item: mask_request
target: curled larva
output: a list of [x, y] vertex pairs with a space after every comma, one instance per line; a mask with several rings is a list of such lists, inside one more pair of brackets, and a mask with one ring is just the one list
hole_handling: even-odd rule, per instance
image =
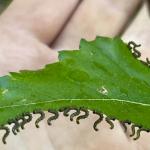
[[40, 114], [40, 117], [36, 119], [38, 120], [35, 121], [35, 125], [38, 129], [39, 127], [39, 122], [43, 120], [45, 117], [45, 113], [41, 110], [35, 110], [34, 109], [33, 114]]
[[136, 48], [136, 47], [140, 47], [142, 45], [140, 44], [136, 44], [136, 43], [132, 41], [131, 40], [128, 44], [129, 49], [134, 51], [132, 52], [134, 53], [132, 53], [135, 58], [139, 58], [141, 55], [141, 54]]
[[132, 124], [131, 128], [132, 134], [131, 132], [130, 137], [134, 136], [136, 132], [135, 129], [136, 127], [141, 128], [142, 128], [142, 126], [134, 124]]
[[[134, 57], [137, 58], [141, 57], [141, 54], [136, 48], [141, 46], [141, 44], [136, 44], [135, 42], [131, 41], [129, 41], [127, 45], [129, 49], [130, 50], [131, 50]], [[141, 63], [149, 67], [150, 67], [150, 61], [147, 57], [146, 60], [147, 61], [140, 60]]]
[[98, 115], [100, 117], [94, 122], [93, 127], [95, 131], [98, 131], [99, 129], [97, 127], [98, 124], [101, 123], [101, 122], [103, 119], [104, 118], [102, 113], [100, 112], [98, 112], [94, 110], [93, 113], [94, 114]]
[[133, 139], [136, 140], [140, 138], [140, 135], [141, 131], [150, 132], [150, 130], [142, 128], [139, 128], [137, 131], [137, 136]]
[[0, 128], [0, 130], [5, 130], [6, 131], [4, 135], [3, 136], [2, 140], [4, 144], [8, 143], [6, 141], [6, 139], [10, 133], [10, 129], [7, 127], [3, 125], [1, 125]]
[[18, 129], [20, 125], [18, 121], [15, 119], [11, 119], [7, 121], [9, 122], [8, 123], [9, 125], [14, 124], [13, 128], [12, 126], [12, 131], [14, 135], [17, 135], [17, 132], [19, 132], [19, 129]]
[[130, 125], [131, 123], [131, 121], [127, 120], [123, 120], [125, 121], [120, 121], [121, 124], [124, 129], [125, 132], [127, 132], [127, 128], [126, 124]]
[[73, 118], [79, 115], [80, 114], [80, 110], [78, 108], [74, 108], [75, 112], [70, 115], [70, 121], [73, 121]]
[[54, 115], [50, 117], [49, 117], [47, 121], [47, 124], [50, 125], [51, 125], [51, 121], [56, 120], [59, 116], [59, 115], [58, 111], [53, 110], [49, 109], [48, 112]]
[[113, 118], [109, 117], [106, 117], [105, 120], [110, 126], [110, 129], [113, 129], [114, 127], [114, 123], [111, 121], [115, 121], [115, 118], [111, 117]]
[[80, 124], [80, 120], [83, 119], [87, 118], [89, 115], [89, 111], [88, 110], [84, 108], [79, 108], [81, 109], [79, 110], [84, 112], [84, 114], [77, 117], [76, 119], [76, 123], [79, 124]]
[[[22, 117], [22, 123], [21, 121], [20, 126], [23, 130], [25, 125], [25, 124], [29, 123], [32, 119], [32, 114], [28, 112], [24, 112], [26, 113], [22, 113], [21, 117], [22, 115], [21, 119]], [[26, 119], [26, 117], [27, 117], [27, 118]]]
[[68, 112], [72, 110], [72, 108], [69, 108], [69, 107], [65, 109], [64, 108], [63, 115], [67, 117], [70, 115], [67, 113], [70, 113]]

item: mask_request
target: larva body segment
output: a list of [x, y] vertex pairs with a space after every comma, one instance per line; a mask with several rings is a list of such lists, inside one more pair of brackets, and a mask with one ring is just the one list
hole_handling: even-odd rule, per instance
[[70, 111], [73, 109], [69, 107], [67, 108], [63, 111], [63, 115], [67, 117], [70, 115], [68, 114], [69, 112]]
[[45, 117], [45, 113], [41, 110], [35, 110], [34, 109], [33, 114], [40, 114], [40, 117], [35, 121], [35, 125], [38, 129], [39, 127], [39, 122], [41, 122]]
[[[26, 122], [26, 118], [22, 116], [20, 116], [20, 118], [17, 120], [20, 121], [20, 126], [22, 130], [24, 129], [24, 126]], [[21, 120], [21, 121], [20, 120]]]
[[134, 124], [132, 124], [131, 128], [132, 134], [131, 132], [130, 137], [134, 136], [136, 132], [136, 127], [140, 129], [141, 127], [142, 129], [142, 126]]
[[51, 121], [55, 120], [59, 117], [59, 113], [57, 111], [49, 109], [48, 112], [53, 114], [53, 116], [49, 117], [47, 121], [48, 126], [49, 125], [53, 125], [51, 123]]
[[134, 51], [132, 52], [134, 53], [132, 53], [135, 58], [137, 58], [141, 57], [141, 54], [136, 48], [141, 46], [141, 44], [136, 44], [136, 43], [132, 41], [131, 40], [128, 44], [129, 49]]
[[124, 132], [127, 132], [127, 128], [126, 124], [130, 125], [131, 123], [131, 121], [127, 120], [123, 120], [125, 121], [120, 121], [121, 124], [124, 129]]
[[114, 127], [114, 123], [111, 121], [115, 121], [115, 118], [106, 117], [105, 120], [110, 126], [110, 129], [113, 129]]
[[[131, 50], [134, 57], [136, 58], [140, 58], [141, 56], [141, 54], [136, 48], [141, 46], [141, 44], [136, 44], [135, 42], [131, 41], [127, 43], [129, 44], [127, 45], [129, 49], [130, 50]], [[149, 58], [146, 58], [146, 61], [140, 60], [140, 62], [149, 67], [150, 67], [150, 62]]]
[[135, 127], [137, 126], [133, 124], [131, 127], [132, 134], [131, 132], [130, 137], [134, 136], [135, 134]]
[[19, 132], [19, 129], [18, 129], [20, 125], [19, 124], [17, 120], [15, 119], [12, 119], [8, 120], [8, 123], [9, 125], [14, 124], [13, 128], [12, 126], [12, 131], [14, 135], [17, 135], [17, 132]]
[[73, 118], [79, 115], [80, 114], [80, 110], [77, 108], [72, 109], [76, 111], [70, 115], [70, 121], [73, 121]]
[[94, 122], [93, 127], [95, 131], [98, 131], [99, 129], [97, 127], [98, 124], [102, 122], [103, 118], [104, 118], [102, 113], [98, 112], [94, 110], [93, 113], [94, 114], [98, 115], [100, 117]]
[[139, 128], [137, 131], [137, 135], [134, 139], [134, 140], [138, 140], [140, 137], [140, 135], [141, 131], [150, 132], [150, 130], [142, 128]]
[[141, 131], [146, 131], [141, 128], [140, 127], [137, 131], [137, 136], [133, 139], [135, 140], [139, 139]]
[[5, 130], [6, 132], [3, 137], [2, 140], [3, 143], [6, 144], [7, 144], [6, 139], [10, 133], [10, 129], [7, 127], [3, 125], [1, 127], [0, 125], [0, 130]]
[[84, 112], [84, 115], [81, 115], [76, 118], [76, 123], [79, 124], [80, 124], [80, 120], [83, 119], [87, 118], [89, 115], [89, 111], [88, 110], [84, 108], [79, 108], [81, 109], [79, 110]]
[[[20, 124], [21, 128], [24, 129], [25, 124], [29, 123], [32, 119], [32, 114], [28, 112], [26, 112], [21, 115], [22, 117], [22, 122]], [[26, 118], [27, 117], [29, 118]]]

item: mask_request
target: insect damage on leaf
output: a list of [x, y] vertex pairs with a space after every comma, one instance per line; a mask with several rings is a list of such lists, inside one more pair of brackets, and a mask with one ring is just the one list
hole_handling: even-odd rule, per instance
[[[80, 45], [80, 50], [68, 51], [63, 51], [59, 52], [59, 62], [47, 65], [44, 69], [33, 71], [20, 71], [20, 73], [12, 72], [8, 75], [0, 77], [0, 115], [3, 117], [0, 117], [0, 129], [5, 131], [4, 135], [2, 139], [3, 143], [6, 144], [6, 139], [11, 132], [16, 135], [32, 120], [33, 114], [39, 116], [35, 122], [35, 127], [40, 128], [40, 122], [45, 119], [45, 115], [44, 111], [48, 111], [49, 115], [50, 115], [46, 122], [49, 126], [53, 124], [53, 121], [59, 118], [59, 114], [62, 113], [66, 117], [70, 117], [70, 121], [74, 121], [78, 124], [82, 123], [82, 120], [88, 118], [90, 109], [98, 118], [93, 124], [93, 128], [96, 132], [99, 130], [98, 125], [103, 121], [109, 124], [111, 130], [114, 128], [114, 122], [117, 118], [120, 122], [126, 133], [128, 126], [130, 126], [132, 132], [130, 136], [131, 137], [135, 136], [133, 140], [138, 140], [142, 131], [150, 132], [150, 118], [148, 117], [150, 113], [150, 69], [149, 71], [150, 63], [148, 58], [144, 61], [140, 60], [141, 53], [136, 48], [140, 46], [131, 41], [127, 44], [118, 38], [97, 37], [94, 41], [87, 41], [82, 39]], [[10, 124], [14, 124], [12, 128], [10, 128]]]

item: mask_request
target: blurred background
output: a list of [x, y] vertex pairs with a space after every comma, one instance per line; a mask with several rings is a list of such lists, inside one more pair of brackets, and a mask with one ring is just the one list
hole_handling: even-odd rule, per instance
[[[79, 42], [82, 37], [88, 40], [93, 40], [96, 35], [113, 37], [116, 36], [120, 36], [126, 42], [130, 41], [134, 41], [138, 44], [142, 44], [141, 48], [139, 48], [142, 52], [142, 59], [145, 59], [145, 57], [150, 57], [150, 1], [138, 0], [77, 0], [48, 0], [52, 2], [47, 11], [53, 8], [50, 19], [53, 23], [57, 23], [50, 26], [49, 30], [55, 32], [55, 33], [51, 39], [45, 42], [51, 49], [56, 51], [66, 49], [78, 49]], [[150, 150], [150, 146], [149, 142], [150, 138], [150, 134], [142, 133], [141, 137], [138, 141], [134, 141], [126, 136], [121, 126], [116, 120], [115, 125], [115, 129], [110, 130], [108, 125], [104, 121], [99, 127], [99, 132], [95, 132], [92, 127], [94, 121], [98, 118], [91, 113], [90, 117], [82, 121], [81, 125], [77, 125], [74, 123], [69, 121], [69, 118], [65, 118], [62, 114], [57, 121], [53, 122], [53, 126], [49, 127], [44, 121], [40, 123], [40, 129], [35, 129], [34, 122], [37, 116], [35, 116], [33, 121], [28, 124], [25, 129], [16, 136], [11, 134], [7, 139], [8, 144], [4, 145], [0, 142], [0, 150], [128, 150]], [[13, 9], [14, 4], [10, 4], [8, 8], [2, 13], [2, 19], [8, 15], [7, 11]], [[66, 6], [67, 11], [63, 17], [61, 13], [59, 15], [59, 9], [57, 6], [61, 7]], [[2, 0], [0, 0], [0, 9], [3, 9], [6, 3], [2, 3], [1, 4]], [[18, 7], [23, 7], [20, 0]], [[41, 34], [40, 38], [41, 36], [45, 40], [45, 36]], [[57, 32], [56, 29], [56, 25], [59, 26]], [[21, 14], [22, 10], [17, 11]], [[1, 57], [4, 53], [0, 53]], [[0, 132], [0, 136], [4, 135]], [[52, 5], [57, 2], [57, 5]], [[30, 12], [34, 11], [35, 8]]]

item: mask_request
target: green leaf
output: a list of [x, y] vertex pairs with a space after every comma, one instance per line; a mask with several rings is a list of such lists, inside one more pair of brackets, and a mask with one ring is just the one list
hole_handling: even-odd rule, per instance
[[0, 0], [0, 14], [5, 10], [12, 1], [13, 0]]
[[126, 43], [118, 38], [97, 37], [94, 41], [89, 42], [85, 40], [81, 40], [80, 46], [80, 50], [72, 51], [63, 51], [59, 52], [59, 62], [47, 65], [45, 68], [37, 71], [20, 71], [20, 73], [11, 73], [8, 75], [0, 78], [0, 124], [6, 124], [10, 119], [20, 115], [24, 112], [32, 112], [36, 109], [47, 110], [50, 108], [57, 111], [61, 108], [69, 107], [76, 108], [82, 107], [104, 113], [109, 117], [114, 117], [120, 121], [129, 120], [138, 125], [143, 125], [143, 128], [150, 129], [150, 72], [149, 67], [143, 64], [133, 56]]

